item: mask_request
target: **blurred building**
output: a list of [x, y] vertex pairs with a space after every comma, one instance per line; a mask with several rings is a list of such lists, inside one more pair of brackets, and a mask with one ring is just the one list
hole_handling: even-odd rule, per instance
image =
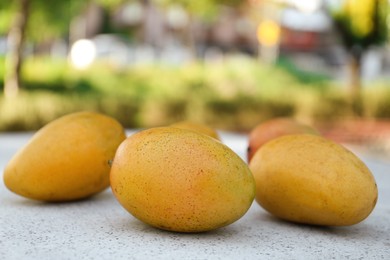
[[318, 5], [305, 8], [299, 8], [294, 5], [289, 5], [282, 10], [280, 17], [281, 34], [280, 47], [280, 54], [288, 57], [293, 60], [298, 67], [305, 70], [332, 76], [340, 77], [343, 72], [341, 68], [345, 60], [345, 52], [342, 48], [332, 24], [332, 20], [323, 8], [322, 9], [319, 1]]

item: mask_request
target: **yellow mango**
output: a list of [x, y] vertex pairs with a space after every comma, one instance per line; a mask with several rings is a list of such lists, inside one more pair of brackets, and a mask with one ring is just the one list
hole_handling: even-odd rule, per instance
[[285, 117], [276, 118], [270, 119], [259, 124], [250, 131], [248, 140], [247, 157], [248, 162], [249, 162], [257, 150], [263, 145], [267, 142], [273, 139], [284, 135], [299, 134], [311, 134], [320, 135], [318, 131], [313, 127], [300, 122], [292, 118]]
[[79, 112], [66, 115], [51, 122], [36, 132], [29, 142], [20, 150], [16, 153], [6, 166], [3, 177], [6, 188], [17, 194], [32, 199], [46, 201], [68, 201], [80, 199], [93, 195], [109, 187], [110, 160], [112, 160], [119, 145], [126, 137], [123, 127], [113, 118], [101, 114], [90, 112]]
[[275, 216], [289, 221], [307, 224], [333, 226], [341, 226], [352, 225], [360, 222], [370, 215], [376, 204], [378, 193], [375, 180], [371, 172], [359, 158], [341, 145], [319, 136], [308, 134], [301, 134], [297, 135], [288, 135], [276, 138], [265, 144], [256, 152], [250, 163], [250, 167], [256, 182], [256, 201], [266, 210]]
[[139, 132], [129, 137], [119, 146], [112, 165], [110, 176], [111, 186], [114, 194], [123, 207], [135, 217], [143, 222], [160, 229], [181, 232], [198, 232], [211, 230], [231, 224], [243, 216], [253, 202], [255, 194], [255, 185], [253, 177], [246, 163], [228, 147], [220, 142], [208, 136], [191, 131], [172, 127], [158, 127]]

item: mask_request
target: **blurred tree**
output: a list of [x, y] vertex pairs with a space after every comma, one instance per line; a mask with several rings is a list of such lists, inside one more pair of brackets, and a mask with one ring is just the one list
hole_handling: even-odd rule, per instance
[[388, 4], [388, 0], [344, 0], [340, 1], [330, 1], [337, 4], [330, 5], [330, 12], [334, 20], [337, 29], [340, 35], [343, 44], [349, 54], [349, 62], [350, 80], [349, 84], [352, 109], [355, 114], [362, 114], [359, 110], [361, 106], [360, 102], [361, 80], [361, 66], [363, 54], [371, 47], [375, 45], [379, 45], [386, 42], [388, 30], [387, 26]]
[[24, 44], [26, 40], [33, 42], [42, 42], [59, 38], [68, 38], [69, 29], [72, 19], [82, 12], [90, 2], [95, 2], [107, 8], [112, 8], [120, 4], [123, 0], [100, 0], [78, 1], [69, 0], [65, 1], [27, 0], [16, 0], [12, 1], [6, 0], [0, 0], [0, 34], [8, 34], [8, 49], [6, 57], [6, 70], [4, 82], [4, 94], [7, 96], [16, 96], [21, 85], [20, 74], [23, 61]]
[[[14, 14], [14, 20], [8, 35], [8, 50], [6, 58], [6, 70], [4, 82], [5, 82], [4, 88], [4, 92], [6, 96], [14, 96], [17, 94], [20, 84], [20, 73], [22, 61], [23, 43], [25, 39], [25, 33], [29, 17], [30, 1], [28, 0], [20, 0], [13, 2], [13, 3], [18, 5]], [[2, 8], [3, 12], [6, 10]], [[4, 21], [5, 23], [8, 21]], [[14, 11], [13, 9], [10, 10]]]
[[4, 15], [0, 21], [0, 33], [8, 34], [8, 49], [6, 57], [6, 70], [4, 82], [4, 92], [6, 96], [16, 96], [21, 85], [20, 74], [23, 61], [24, 48], [24, 44], [27, 39], [33, 42], [40, 42], [64, 36], [68, 29], [72, 12], [82, 5], [74, 1], [60, 1], [30, 0], [18, 0], [12, 1], [4, 0], [0, 0], [1, 12]]

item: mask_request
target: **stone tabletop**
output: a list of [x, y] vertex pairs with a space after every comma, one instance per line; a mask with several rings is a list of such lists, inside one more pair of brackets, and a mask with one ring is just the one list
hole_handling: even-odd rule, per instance
[[[375, 176], [379, 191], [379, 199], [376, 207], [369, 217], [357, 225], [346, 227], [318, 227], [293, 224], [276, 219], [262, 210], [255, 201], [246, 215], [236, 222], [226, 227], [211, 232], [192, 234], [183, 234], [158, 230], [144, 224], [134, 218], [121, 207], [112, 194], [110, 189], [88, 200], [69, 203], [43, 203], [22, 198], [8, 191], [1, 180], [0, 185], [0, 259], [43, 259], [221, 259], [390, 259], [390, 162], [362, 153], [354, 151], [367, 165]], [[33, 133], [0, 133], [0, 167], [2, 172], [8, 161], [17, 150], [30, 139]], [[247, 141], [247, 136], [221, 131], [222, 141], [244, 158]], [[135, 131], [128, 131], [129, 136]]]

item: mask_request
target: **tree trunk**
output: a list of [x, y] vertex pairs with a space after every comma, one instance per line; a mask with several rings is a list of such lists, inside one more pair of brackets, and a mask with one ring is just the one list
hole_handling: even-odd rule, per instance
[[362, 54], [351, 54], [350, 57], [348, 65], [349, 69], [349, 102], [351, 110], [353, 116], [362, 116], [363, 110], [363, 106], [361, 98], [361, 90], [362, 86], [361, 79], [361, 65], [362, 60], [361, 58]]
[[21, 85], [20, 80], [21, 68], [23, 60], [23, 46], [25, 38], [25, 30], [26, 30], [29, 11], [30, 0], [18, 0], [19, 7], [18, 11], [15, 15], [15, 19], [12, 26], [8, 36], [8, 43], [9, 49], [8, 53], [6, 57], [6, 67], [5, 80], [4, 93], [6, 97], [16, 96], [19, 90]]

